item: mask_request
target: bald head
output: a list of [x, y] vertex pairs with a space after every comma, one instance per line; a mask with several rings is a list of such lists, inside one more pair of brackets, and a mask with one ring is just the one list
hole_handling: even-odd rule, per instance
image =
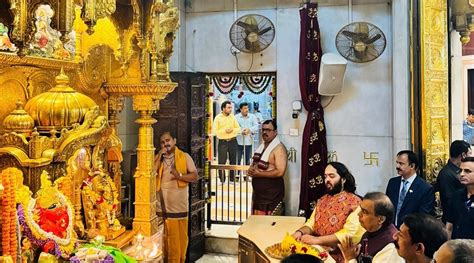
[[369, 192], [362, 198], [365, 200], [371, 200], [374, 204], [374, 211], [376, 216], [383, 216], [385, 217], [385, 221], [383, 223], [383, 227], [388, 225], [391, 224], [394, 216], [394, 207], [391, 201], [387, 195], [381, 192]]

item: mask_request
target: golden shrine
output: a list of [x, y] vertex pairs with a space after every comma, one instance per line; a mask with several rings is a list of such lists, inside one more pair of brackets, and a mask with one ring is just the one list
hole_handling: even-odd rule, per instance
[[[1, 251], [0, 261], [31, 262], [38, 260], [38, 250], [49, 254], [41, 253], [39, 261], [56, 262], [57, 258], [67, 259], [78, 245], [77, 241], [96, 239], [120, 246], [127, 245], [134, 234], [153, 236], [158, 232], [160, 221], [156, 214], [155, 172], [153, 168], [154, 151], [152, 126], [156, 121], [151, 114], [158, 110], [160, 101], [177, 86], [169, 78], [168, 61], [173, 49], [173, 42], [179, 23], [178, 13], [171, 0], [9, 0], [0, 2], [0, 89], [3, 93], [0, 97], [0, 160], [0, 227]], [[121, 180], [122, 144], [117, 134], [118, 114], [123, 108], [124, 96], [133, 98], [133, 109], [140, 115], [135, 121], [139, 126], [135, 183], [135, 212], [132, 230], [125, 230], [120, 221]], [[82, 254], [91, 254], [92, 248], [86, 247]]]

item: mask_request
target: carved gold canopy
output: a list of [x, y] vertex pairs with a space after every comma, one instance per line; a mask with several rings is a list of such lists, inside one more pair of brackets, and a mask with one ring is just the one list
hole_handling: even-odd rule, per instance
[[44, 169], [55, 179], [71, 174], [71, 160], [77, 157], [79, 151], [89, 151], [92, 164], [91, 169], [101, 169], [102, 165], [111, 175], [117, 189], [121, 187], [120, 168], [122, 146], [116, 130], [118, 122], [117, 115], [123, 108], [123, 97], [132, 97], [134, 109], [140, 116], [136, 121], [140, 126], [137, 151], [138, 163], [136, 178], [137, 191], [140, 215], [135, 215], [134, 226], [145, 234], [154, 234], [158, 228], [153, 206], [156, 202], [152, 164], [154, 150], [151, 126], [155, 121], [150, 115], [159, 108], [159, 101], [172, 91], [176, 85], [170, 81], [168, 64], [173, 48], [172, 44], [179, 24], [178, 12], [172, 1], [160, 0], [5, 0], [0, 3], [0, 117], [3, 121], [0, 125], [0, 171], [8, 167], [17, 167], [23, 171], [25, 184], [34, 192], [40, 188], [39, 176]]

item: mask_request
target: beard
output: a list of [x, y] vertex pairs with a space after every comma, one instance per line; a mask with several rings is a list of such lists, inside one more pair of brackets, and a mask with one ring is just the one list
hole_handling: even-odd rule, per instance
[[332, 189], [327, 191], [328, 194], [333, 196], [334, 195], [339, 193], [343, 190], [342, 188], [342, 184], [340, 179], [334, 186]]

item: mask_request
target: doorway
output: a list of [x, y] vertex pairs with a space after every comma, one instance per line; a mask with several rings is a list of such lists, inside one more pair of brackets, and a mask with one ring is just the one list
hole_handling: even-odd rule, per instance
[[[218, 73], [208, 74], [209, 82], [209, 101], [208, 106], [209, 122], [208, 131], [209, 141], [208, 158], [210, 165], [208, 180], [209, 199], [207, 210], [208, 228], [212, 224], [242, 224], [251, 214], [252, 187], [251, 178], [246, 175], [254, 151], [261, 143], [260, 131], [262, 123], [266, 120], [275, 119], [276, 107], [276, 72], [259, 73]], [[240, 126], [248, 129], [247, 135], [238, 134], [236, 138], [236, 148], [226, 151], [219, 150], [219, 143], [226, 143], [217, 137], [215, 129], [214, 120], [221, 112], [221, 107], [225, 101], [230, 102], [232, 109], [231, 113], [235, 116]]]

